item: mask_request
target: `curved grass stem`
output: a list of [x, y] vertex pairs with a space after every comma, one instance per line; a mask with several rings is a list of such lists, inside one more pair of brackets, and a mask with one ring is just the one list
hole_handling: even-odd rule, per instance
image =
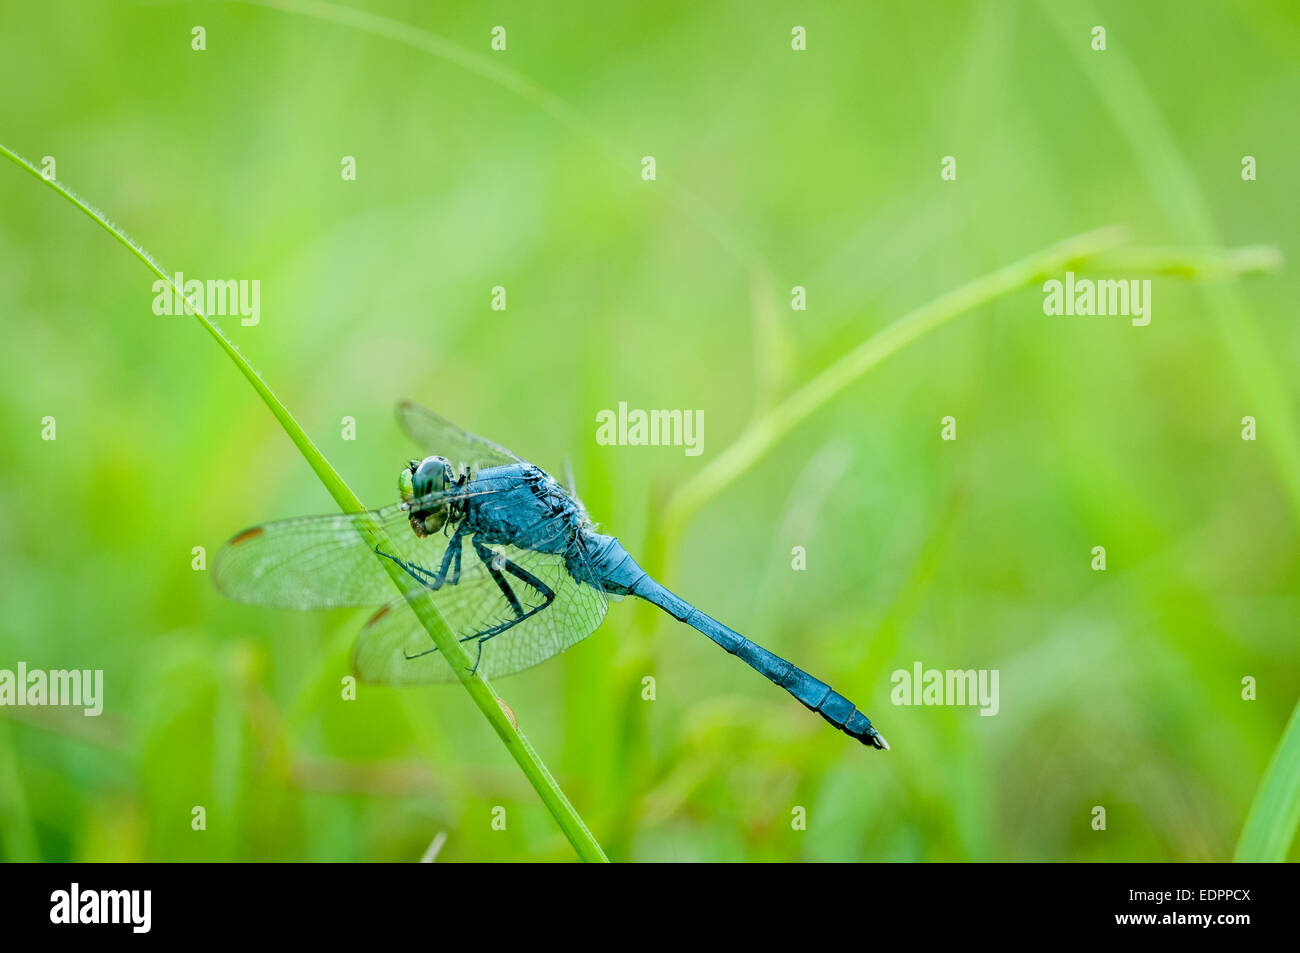
[[1136, 270], [1179, 277], [1212, 279], [1273, 270], [1280, 266], [1281, 256], [1274, 247], [1255, 247], [1236, 250], [1214, 249], [1147, 249], [1124, 246], [1127, 231], [1118, 225], [1076, 235], [972, 281], [924, 304], [873, 334], [770, 409], [756, 418], [730, 445], [671, 495], [663, 511], [660, 537], [663, 554], [671, 553], [682, 529], [707, 501], [747, 472], [792, 430], [879, 364], [922, 337], [961, 316], [1064, 270], [1122, 272]]
[[[408, 602], [438, 648], [456, 672], [468, 694], [495, 731], [583, 861], [607, 861], [604, 852], [523, 733], [503, 709], [499, 697], [484, 678], [470, 672], [471, 664], [467, 653], [429, 599], [408, 594]], [[28, 160], [0, 144], [0, 153], [50, 187], [104, 229], [184, 299], [187, 308], [233, 362], [267, 406], [343, 512], [364, 512], [364, 505], [335, 470], [286, 407], [214, 321], [189, 300], [156, 260], [103, 214], [55, 179], [46, 177]], [[401, 593], [407, 591], [401, 568], [388, 559], [377, 556]], [[377, 526], [370, 532], [376, 545], [383, 541]]]

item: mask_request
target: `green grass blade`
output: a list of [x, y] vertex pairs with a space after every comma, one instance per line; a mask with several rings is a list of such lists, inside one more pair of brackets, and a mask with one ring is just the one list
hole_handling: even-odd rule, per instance
[[11, 737], [12, 733], [7, 721], [0, 721], [0, 804], [5, 804], [5, 810], [0, 811], [0, 861], [7, 863], [22, 863], [37, 862], [41, 860], [38, 842], [26, 793], [22, 783], [22, 777]]
[[959, 317], [1065, 270], [1116, 273], [1133, 271], [1209, 280], [1273, 271], [1281, 266], [1281, 254], [1275, 247], [1170, 249], [1122, 247], [1127, 236], [1123, 227], [1113, 226], [1077, 235], [967, 283], [919, 307], [875, 333], [751, 423], [729, 446], [672, 494], [662, 516], [662, 551], [670, 553], [682, 528], [706, 502], [753, 467], [786, 435], [875, 367], [920, 338]]
[[[1098, 68], [1097, 54], [1077, 38], [1078, 25], [1102, 22], [1093, 4], [1081, 1], [1041, 0], [1040, 7], [1056, 28], [1069, 53], [1078, 62], [1080, 75], [1088, 78], [1132, 150], [1133, 157], [1176, 233], [1193, 243], [1210, 246], [1220, 244], [1220, 232], [1192, 165], [1185, 159], [1165, 115], [1166, 110], [1150, 90], [1139, 68], [1125, 53], [1123, 43], [1117, 43], [1105, 52], [1105, 68]], [[1256, 409], [1256, 417], [1273, 421], [1278, 438], [1267, 442], [1298, 525], [1300, 517], [1300, 425], [1284, 383], [1287, 371], [1278, 368], [1276, 343], [1270, 341], [1252, 311], [1231, 283], [1206, 285], [1203, 289], [1208, 314], [1215, 319], [1226, 345], [1226, 351]]]
[[[457, 673], [468, 694], [496, 732], [583, 861], [607, 861], [604, 852], [522, 732], [506, 714], [495, 692], [483, 677], [468, 672], [471, 666], [466, 650], [454, 636], [430, 600], [408, 595], [408, 602], [445, 658]], [[100, 212], [56, 179], [44, 176], [32, 163], [0, 143], [0, 153], [50, 187], [104, 229], [186, 300], [187, 308], [233, 362], [262, 399], [344, 513], [365, 511], [365, 507], [275, 394], [214, 321], [189, 300], [157, 261]], [[407, 590], [400, 567], [377, 555], [400, 593]], [[376, 526], [369, 533], [376, 544], [384, 539]]]
[[788, 433], [877, 365], [931, 331], [968, 312], [1070, 266], [1076, 266], [1124, 242], [1125, 234], [1121, 228], [1111, 227], [1079, 235], [977, 279], [943, 295], [901, 317], [855, 347], [778, 404], [754, 420], [737, 439], [692, 478], [679, 486], [668, 502], [663, 521], [664, 549], [670, 553], [680, 530], [709, 499], [748, 471]]
[[1285, 862], [1300, 822], [1300, 702], [1298, 702], [1260, 784], [1243, 828], [1234, 857], [1237, 862]]

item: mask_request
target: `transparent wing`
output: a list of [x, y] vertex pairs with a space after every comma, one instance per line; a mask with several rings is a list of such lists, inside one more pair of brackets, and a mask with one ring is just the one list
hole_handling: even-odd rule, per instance
[[[285, 608], [304, 609], [383, 605], [391, 600], [397, 589], [374, 551], [376, 544], [409, 563], [436, 573], [449, 540], [443, 533], [420, 538], [411, 530], [406, 506], [397, 504], [377, 510], [360, 513], [296, 518], [262, 524], [243, 531], [229, 540], [218, 554], [213, 567], [214, 582], [221, 593], [237, 601]], [[439, 501], [478, 494], [472, 488], [431, 495], [416, 502], [419, 507], [431, 507]]]
[[[537, 665], [581, 641], [601, 624], [608, 607], [606, 594], [576, 581], [567, 570], [562, 556], [507, 546], [491, 546], [492, 551], [541, 583], [549, 592], [524, 582], [507, 570], [503, 574], [525, 612], [536, 609], [536, 613], [495, 635], [475, 638], [475, 634], [510, 621], [514, 612], [472, 547], [468, 545], [461, 580], [453, 586], [449, 581], [436, 591], [422, 588], [413, 598], [431, 601], [464, 645], [472, 665], [487, 678], [503, 677]], [[406, 684], [454, 681], [457, 677], [405, 599], [399, 598], [378, 611], [365, 626], [356, 643], [353, 659], [355, 672], [363, 681], [386, 684]]]
[[410, 401], [403, 401], [398, 405], [397, 414], [400, 425], [409, 438], [427, 454], [436, 454], [446, 457], [458, 473], [463, 464], [469, 464], [476, 471], [483, 468], [520, 462], [521, 458], [490, 440], [462, 429], [436, 414]]

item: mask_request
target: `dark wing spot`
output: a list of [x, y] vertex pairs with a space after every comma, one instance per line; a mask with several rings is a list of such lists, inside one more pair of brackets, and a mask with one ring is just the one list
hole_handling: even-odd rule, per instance
[[260, 535], [264, 532], [264, 527], [260, 526], [256, 526], [241, 532], [231, 539], [228, 545], [233, 546]]

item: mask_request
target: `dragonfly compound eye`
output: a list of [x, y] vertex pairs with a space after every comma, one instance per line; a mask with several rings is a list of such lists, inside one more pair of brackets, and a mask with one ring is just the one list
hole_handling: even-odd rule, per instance
[[420, 497], [444, 491], [452, 480], [453, 474], [449, 461], [445, 458], [440, 456], [429, 456], [422, 460], [414, 472], [412, 479], [412, 489], [415, 496]]

